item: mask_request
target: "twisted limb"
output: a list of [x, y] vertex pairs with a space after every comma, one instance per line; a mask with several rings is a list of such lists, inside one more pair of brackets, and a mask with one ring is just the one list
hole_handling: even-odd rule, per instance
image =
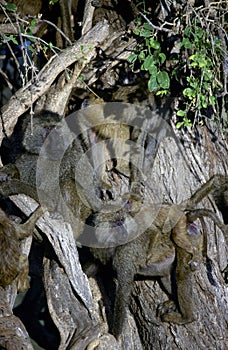
[[213, 193], [212, 194], [217, 192], [221, 193], [228, 190], [228, 176], [226, 175], [225, 175], [218, 174], [213, 176], [195, 192], [186, 202], [185, 206], [185, 210], [192, 209], [204, 198], [211, 193]]

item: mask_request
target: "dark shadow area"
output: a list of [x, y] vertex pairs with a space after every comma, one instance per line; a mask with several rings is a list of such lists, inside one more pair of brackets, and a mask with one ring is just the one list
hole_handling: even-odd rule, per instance
[[28, 333], [31, 338], [40, 346], [46, 350], [55, 350], [59, 347], [60, 338], [59, 333], [50, 316], [48, 309], [46, 297], [43, 283], [42, 278], [42, 265], [44, 254], [44, 243], [40, 244], [35, 242], [33, 242], [29, 257], [30, 267], [30, 275], [31, 279], [30, 283], [30, 287], [25, 296], [21, 304], [13, 309], [14, 314], [19, 317], [25, 326]]

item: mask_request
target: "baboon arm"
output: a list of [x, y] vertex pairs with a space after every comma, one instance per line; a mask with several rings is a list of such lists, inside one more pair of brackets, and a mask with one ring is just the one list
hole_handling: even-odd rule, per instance
[[113, 261], [113, 265], [116, 271], [118, 284], [116, 292], [115, 304], [114, 311], [114, 319], [112, 331], [114, 336], [118, 338], [121, 334], [124, 326], [124, 322], [127, 317], [127, 311], [129, 304], [134, 278], [136, 271], [136, 266], [133, 255], [129, 252], [126, 245], [122, 247], [118, 247], [119, 250]]
[[140, 268], [139, 272], [138, 273], [143, 276], [162, 277], [170, 275], [172, 266], [173, 262], [174, 264], [175, 256], [175, 250], [173, 246], [173, 249], [170, 249], [170, 254], [166, 257], [163, 258], [158, 261], [148, 261], [146, 265], [146, 266]]
[[5, 182], [0, 183], [0, 195], [2, 198], [6, 198], [10, 196], [10, 195], [23, 194], [24, 194], [32, 198], [37, 201], [38, 201], [38, 196], [35, 188], [32, 186], [21, 181], [16, 179], [12, 179]]
[[31, 235], [34, 229], [36, 223], [38, 219], [42, 216], [43, 212], [43, 208], [39, 206], [38, 207], [31, 215], [27, 221], [23, 224], [18, 225], [14, 224], [19, 240], [27, 237]]
[[118, 286], [117, 288], [115, 301], [114, 314], [114, 318], [112, 332], [114, 336], [118, 338], [121, 334], [123, 330], [124, 324], [125, 319], [126, 321], [127, 315], [127, 310], [129, 303], [131, 292], [132, 287], [134, 279], [134, 275], [130, 270], [129, 273], [125, 275], [125, 277], [121, 276], [117, 273]]

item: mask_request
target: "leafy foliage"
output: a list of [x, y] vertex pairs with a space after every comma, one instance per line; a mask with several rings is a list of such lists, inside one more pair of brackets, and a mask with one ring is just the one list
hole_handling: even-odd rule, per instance
[[186, 126], [186, 120], [189, 125], [190, 120], [186, 117], [190, 112], [194, 112], [195, 116], [202, 120], [203, 117], [207, 117], [212, 109], [216, 115], [217, 96], [225, 90], [219, 79], [220, 73], [217, 67], [221, 68], [224, 57], [221, 40], [214, 36], [213, 33], [208, 33], [207, 29], [202, 27], [202, 23], [196, 20], [194, 24], [186, 27], [183, 33], [183, 37], [180, 43], [180, 57], [186, 56], [188, 58], [183, 65], [178, 67], [181, 72], [175, 71], [175, 74], [180, 76], [180, 72], [182, 73], [186, 72], [189, 74], [186, 77], [185, 84], [182, 91], [185, 108], [186, 109], [177, 111], [177, 115], [183, 117], [183, 120], [177, 123], [177, 127]]
[[220, 125], [222, 130], [226, 130], [227, 126], [227, 121], [225, 117], [225, 106], [227, 95], [227, 68], [226, 59], [227, 45], [225, 33], [223, 28], [224, 22], [225, 6], [221, 6], [223, 2], [216, 1], [206, 7], [201, 4], [197, 9], [186, 5], [170, 15], [172, 22], [165, 21], [159, 26], [152, 24], [153, 14], [145, 11], [140, 13], [141, 17], [135, 21], [135, 26], [133, 33], [137, 39], [138, 45], [134, 53], [129, 56], [129, 61], [132, 69], [147, 73], [146, 76], [148, 80], [148, 90], [157, 96], [169, 94], [177, 98], [176, 123], [177, 128], [189, 126], [193, 126], [195, 123], [202, 124], [208, 118], [214, 120]]
[[15, 12], [17, 10], [17, 6], [15, 4], [7, 3], [5, 4], [5, 8], [8, 12], [9, 11]]
[[134, 64], [138, 61], [140, 64], [140, 69], [149, 72], [148, 88], [150, 92], [156, 92], [157, 95], [162, 95], [168, 93], [170, 86], [170, 80], [169, 75], [166, 70], [162, 69], [166, 60], [166, 55], [161, 50], [161, 46], [153, 29], [151, 25], [146, 22], [142, 24], [139, 20], [138, 25], [133, 33], [144, 39], [142, 43], [137, 46], [136, 52], [130, 55], [129, 58], [132, 68], [134, 68]]

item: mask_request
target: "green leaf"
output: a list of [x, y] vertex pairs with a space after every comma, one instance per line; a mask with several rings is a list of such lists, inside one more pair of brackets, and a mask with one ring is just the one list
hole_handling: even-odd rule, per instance
[[160, 49], [160, 43], [153, 38], [151, 38], [149, 42], [151, 48], [154, 48], [156, 50]]
[[180, 47], [185, 47], [187, 49], [191, 49], [193, 48], [193, 44], [190, 42], [189, 38], [183, 38], [182, 42], [180, 42], [179, 47], [182, 48]]
[[170, 79], [168, 73], [165, 71], [160, 71], [157, 75], [157, 80], [159, 85], [164, 89], [169, 89], [170, 85]]
[[188, 127], [187, 126], [191, 127], [192, 125], [191, 120], [186, 117], [183, 119], [184, 125], [184, 126]]
[[153, 64], [152, 64], [149, 69], [149, 74], [150, 72], [151, 76], [157, 76], [157, 67]]
[[194, 61], [189, 65], [193, 67], [199, 66], [199, 68], [203, 68], [207, 66], [208, 65], [210, 65], [210, 61], [209, 57], [208, 60], [203, 53], [202, 55], [200, 52], [197, 52], [197, 53], [190, 56], [189, 59], [192, 61]]
[[144, 63], [143, 64], [143, 69], [148, 70], [149, 70], [151, 65], [153, 65], [154, 59], [153, 61], [153, 57], [152, 55], [148, 55], [145, 59]]
[[204, 81], [202, 84], [204, 90], [208, 91], [210, 88], [210, 84], [208, 82]]
[[80, 82], [84, 82], [85, 80], [85, 76], [86, 75], [82, 74], [78, 77], [78, 79]]
[[184, 30], [184, 36], [185, 36], [189, 37], [192, 33], [192, 29], [191, 26], [187, 26]]
[[147, 30], [152, 31], [153, 28], [152, 27], [149, 23], [145, 22], [143, 25], [143, 28]]
[[164, 89], [166, 90], [160, 90], [156, 92], [157, 97], [158, 96], [162, 96], [166, 95], [169, 91], [169, 90]]
[[211, 105], [215, 105], [216, 100], [214, 96], [209, 96], [209, 102]]
[[197, 56], [198, 55], [194, 54], [190, 56], [189, 59], [193, 61], [195, 61]]
[[176, 125], [177, 130], [178, 129], [182, 127], [181, 126], [185, 125], [184, 124], [183, 120], [182, 122], [178, 122]]
[[139, 55], [138, 56], [138, 57], [140, 61], [144, 61], [145, 59], [145, 54], [142, 50]]
[[134, 28], [136, 29], [133, 29], [133, 33], [136, 35], [139, 35], [140, 34], [140, 30], [138, 28]]
[[6, 35], [5, 38], [7, 41], [11, 41], [16, 45], [18, 45], [18, 42], [15, 36], [11, 34], [12, 35]]
[[199, 67], [202, 68], [206, 67], [208, 64], [208, 62], [205, 57], [200, 57], [198, 63], [199, 61]]
[[80, 63], [81, 61], [82, 63], [87, 61], [87, 58], [85, 57], [81, 57], [80, 59]]
[[133, 53], [129, 55], [128, 60], [130, 63], [134, 63], [137, 59], [137, 55], [134, 53]]
[[37, 23], [37, 19], [35, 18], [34, 17], [30, 23], [30, 29], [32, 33], [35, 28]]
[[156, 77], [151, 76], [148, 82], [148, 88], [150, 92], [152, 92], [157, 89], [159, 88]]
[[193, 99], [196, 95], [196, 91], [190, 88], [187, 88], [183, 90], [183, 95], [187, 96], [189, 99]]
[[14, 4], [9, 3], [5, 5], [5, 9], [9, 11], [15, 12], [17, 10], [17, 6]]
[[146, 30], [142, 29], [140, 32], [140, 36], [145, 37], [150, 37], [151, 35], [151, 31], [150, 30]]
[[199, 81], [197, 80], [199, 79], [194, 78], [190, 78], [189, 80], [189, 84], [194, 90], [198, 90], [200, 85]]
[[211, 81], [211, 80], [213, 77], [213, 75], [211, 71], [209, 70], [205, 70], [204, 73], [204, 80], [207, 81]]
[[166, 59], [166, 55], [163, 53], [159, 53], [160, 63], [163, 64], [164, 63]]
[[36, 42], [36, 38], [31, 36], [29, 39], [31, 43], [35, 43]]
[[200, 101], [203, 108], [207, 108], [208, 105], [207, 102], [206, 96], [201, 94], [200, 97]]
[[178, 129], [183, 126], [187, 127], [191, 127], [192, 125], [192, 124], [191, 120], [186, 117], [182, 120], [184, 121], [179, 122], [176, 124], [176, 128]]
[[204, 35], [205, 31], [198, 27], [196, 27], [195, 30], [195, 35], [199, 38], [201, 39]]
[[34, 47], [33, 47], [30, 45], [28, 45], [28, 49], [33, 53], [35, 53], [35, 51]]
[[193, 62], [189, 65], [194, 68], [198, 66], [198, 63], [197, 62]]
[[187, 113], [183, 110], [178, 110], [176, 114], [177, 116], [184, 117], [186, 114]]

